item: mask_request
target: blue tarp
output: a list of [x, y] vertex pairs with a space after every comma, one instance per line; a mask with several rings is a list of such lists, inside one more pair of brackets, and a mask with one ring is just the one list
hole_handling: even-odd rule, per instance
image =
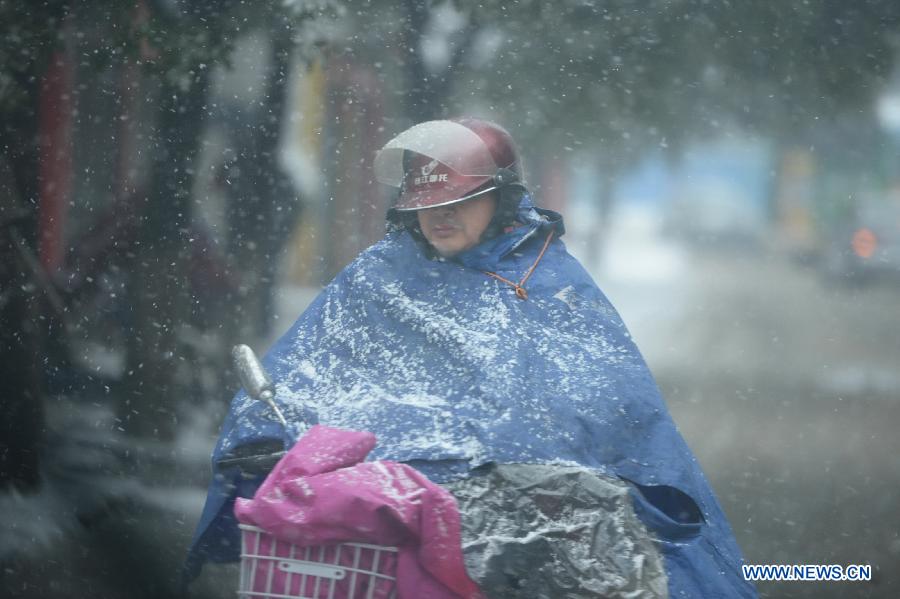
[[[379, 442], [370, 458], [410, 462], [438, 483], [465, 476], [469, 469], [488, 463], [554, 463], [585, 466], [632, 484], [636, 512], [656, 535], [666, 561], [671, 596], [756, 596], [740, 574], [741, 555], [726, 520], [690, 450], [674, 426], [650, 372], [617, 312], [559, 238], [565, 232], [560, 215], [524, 203], [519, 212], [520, 227], [471, 249], [453, 260], [429, 259], [406, 231], [393, 232], [365, 251], [330, 283], [263, 359], [277, 387], [277, 400], [293, 426], [285, 434], [265, 405], [240, 394], [233, 401], [213, 457], [213, 463], [243, 445], [266, 439], [282, 439], [287, 446], [302, 432], [301, 420], [316, 420], [329, 426], [374, 432]], [[237, 534], [231, 510], [235, 495], [250, 496], [259, 481], [240, 476], [236, 469], [217, 469], [188, 560], [189, 577], [206, 561], [237, 560]], [[485, 274], [487, 270], [517, 282], [532, 266], [551, 231], [555, 237], [526, 284], [528, 300], [518, 299], [512, 287]]]

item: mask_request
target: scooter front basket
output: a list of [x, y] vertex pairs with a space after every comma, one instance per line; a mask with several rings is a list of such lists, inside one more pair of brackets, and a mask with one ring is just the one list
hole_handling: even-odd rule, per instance
[[301, 547], [279, 539], [257, 527], [240, 524], [242, 541], [239, 594], [240, 599], [396, 599], [396, 586], [397, 548], [360, 543], [345, 543], [307, 547]]

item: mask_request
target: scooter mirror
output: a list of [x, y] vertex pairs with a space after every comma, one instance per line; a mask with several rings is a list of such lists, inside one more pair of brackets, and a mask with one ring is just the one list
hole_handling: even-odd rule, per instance
[[234, 347], [232, 351], [233, 362], [244, 388], [252, 398], [263, 401], [272, 409], [283, 426], [287, 427], [287, 422], [280, 410], [274, 402], [274, 385], [254, 352], [249, 346], [241, 344]]
[[256, 399], [263, 399], [263, 394], [274, 395], [274, 387], [271, 380], [252, 349], [248, 346], [243, 344], [234, 346], [232, 353], [233, 362], [239, 376], [242, 385], [249, 395]]

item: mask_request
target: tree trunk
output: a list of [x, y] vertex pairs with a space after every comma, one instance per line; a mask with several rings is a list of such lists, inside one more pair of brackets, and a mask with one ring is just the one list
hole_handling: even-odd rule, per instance
[[420, 46], [423, 34], [427, 28], [431, 7], [430, 3], [419, 0], [406, 0], [404, 4], [407, 16], [403, 42], [401, 46], [404, 52], [407, 76], [406, 113], [411, 120], [416, 123], [448, 116], [446, 102], [452, 90], [455, 72], [463, 60], [475, 37], [478, 28], [470, 21], [466, 26], [446, 68], [436, 74], [431, 73], [424, 61]]
[[[39, 484], [38, 468], [44, 421], [42, 392], [36, 361], [41, 354], [40, 301], [37, 288], [28, 276], [28, 270], [22, 262], [21, 253], [23, 248], [36, 255], [36, 211], [25, 208], [37, 204], [37, 122], [35, 113], [28, 108], [16, 119], [5, 122], [0, 130], [0, 250], [0, 379], [3, 383], [0, 396], [0, 489], [11, 486], [24, 490], [35, 489]], [[21, 198], [28, 198], [32, 202], [23, 202]]]
[[[39, 312], [42, 307], [38, 290], [28, 276], [28, 271], [20, 258], [20, 250], [24, 243], [18, 225], [6, 221], [7, 214], [0, 214], [0, 293], [0, 379], [3, 383], [0, 400], [0, 489], [9, 485], [24, 489], [37, 488], [39, 481], [38, 467], [44, 422], [42, 391], [37, 365], [41, 352], [42, 331], [38, 328], [42, 320]], [[9, 190], [0, 173], [0, 195]]]
[[292, 184], [279, 163], [280, 136], [287, 92], [287, 78], [290, 65], [290, 40], [276, 37], [271, 41], [263, 106], [252, 110], [238, 109], [229, 131], [237, 152], [232, 167], [237, 167], [238, 175], [232, 176], [228, 191], [229, 252], [233, 257], [239, 271], [242, 284], [240, 299], [241, 323], [238, 332], [240, 342], [247, 343], [268, 335], [274, 312], [273, 300], [275, 280], [282, 251], [296, 222], [300, 205]]
[[191, 195], [200, 137], [203, 129], [208, 82], [208, 70], [198, 70], [199, 74], [187, 90], [181, 90], [166, 82], [161, 83], [157, 102], [158, 118], [150, 139], [154, 156], [148, 193], [141, 214], [129, 291], [134, 325], [128, 339], [125, 395], [119, 407], [121, 426], [131, 434], [169, 438], [174, 434], [178, 416], [177, 407], [181, 399], [176, 374], [189, 368], [179, 350], [179, 335], [190, 314], [191, 302], [188, 276], [190, 241], [188, 237], [192, 208]]
[[[26, 72], [18, 73], [15, 82], [23, 92], [24, 100], [8, 111], [0, 122], [0, 379], [3, 383], [0, 396], [0, 487], [12, 485], [22, 489], [35, 489], [39, 483], [38, 467], [44, 422], [43, 390], [38, 365], [46, 339], [46, 318], [39, 288], [29, 275], [29, 267], [23, 263], [23, 254], [37, 256], [38, 241], [39, 171], [39, 114], [41, 84], [49, 49], [34, 59]], [[61, 16], [60, 6], [46, 7], [48, 21]], [[35, 259], [31, 266], [40, 268]]]

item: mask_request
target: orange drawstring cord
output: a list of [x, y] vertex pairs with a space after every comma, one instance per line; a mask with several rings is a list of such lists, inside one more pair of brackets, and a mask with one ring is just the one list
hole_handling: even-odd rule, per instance
[[523, 300], [527, 300], [528, 295], [524, 285], [533, 273], [546, 251], [553, 237], [554, 231], [551, 230], [545, 241], [543, 248], [530, 268], [518, 283], [509, 280], [493, 272], [487, 271], [482, 271], [487, 275], [507, 284], [514, 288], [517, 297]]

